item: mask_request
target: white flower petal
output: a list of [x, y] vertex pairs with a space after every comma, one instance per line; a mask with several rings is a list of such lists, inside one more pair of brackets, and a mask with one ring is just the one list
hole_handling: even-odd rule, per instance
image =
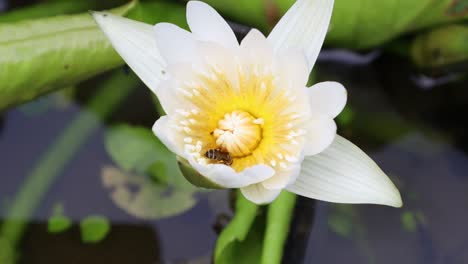
[[306, 55], [308, 61], [309, 71], [313, 68], [325, 38], [328, 28], [333, 8], [334, 0], [298, 0], [283, 17], [275, 27], [268, 37], [268, 40], [272, 45], [277, 53], [292, 48], [302, 49]]
[[108, 38], [115, 49], [129, 66], [150, 89], [157, 94], [157, 89], [160, 80], [164, 79], [166, 64], [158, 50], [151, 25], [146, 24], [107, 13], [98, 12], [94, 12], [93, 17], [99, 26]]
[[261, 183], [264, 187], [271, 190], [272, 189], [281, 189], [285, 188], [288, 184], [293, 183], [297, 178], [300, 172], [301, 168], [301, 163], [296, 163], [298, 164], [291, 164], [289, 168], [286, 170], [277, 170], [274, 176], [266, 180]]
[[167, 23], [159, 23], [154, 26], [154, 30], [156, 38], [156, 43], [158, 48], [165, 59], [169, 64], [184, 63], [190, 63], [198, 61], [198, 57], [196, 49], [196, 41], [191, 33], [173, 24]]
[[337, 82], [321, 82], [310, 87], [307, 92], [308, 92], [310, 105], [311, 105], [312, 113], [318, 113], [330, 116], [334, 118], [343, 110], [346, 104], [347, 100], [347, 92], [343, 85]]
[[213, 182], [225, 188], [239, 188], [258, 183], [263, 181], [273, 176], [275, 172], [271, 167], [264, 165], [257, 165], [247, 168], [240, 172], [236, 172], [232, 167], [221, 164], [199, 164], [192, 159], [188, 161], [192, 167], [198, 172]]
[[235, 48], [239, 46], [236, 36], [226, 21], [219, 15], [217, 11], [207, 4], [199, 1], [190, 1], [187, 5], [187, 22], [192, 32], [196, 37], [198, 39], [204, 41], [216, 42], [228, 48]]
[[198, 70], [203, 70], [204, 67], [207, 71], [213, 70], [223, 72], [229, 83], [233, 89], [238, 89], [239, 81], [238, 79], [239, 75], [236, 61], [236, 57], [232, 51], [216, 43], [210, 42], [199, 42], [198, 47], [199, 54], [203, 54], [201, 59], [206, 64], [200, 66]]
[[396, 187], [375, 162], [356, 146], [347, 140], [337, 135], [332, 145], [323, 152], [317, 155], [308, 157], [303, 161], [301, 173], [295, 183], [286, 188], [288, 190], [302, 196], [330, 202], [343, 203], [354, 203], [379, 204], [397, 207], [402, 207], [402, 202], [401, 197]]
[[241, 43], [241, 52], [246, 60], [246, 62], [250, 60], [253, 65], [272, 65], [273, 51], [270, 44], [267, 41], [265, 37], [259, 30], [255, 29], [251, 29], [247, 35], [244, 38]]
[[313, 115], [310, 119], [306, 125], [307, 127], [307, 132], [305, 142], [304, 151], [304, 155], [308, 156], [317, 154], [323, 151], [330, 146], [335, 138], [336, 134], [337, 128], [335, 121], [331, 118], [327, 116], [319, 115]]
[[266, 204], [271, 202], [277, 198], [280, 193], [281, 193], [282, 189], [275, 189], [271, 190], [267, 189], [261, 184], [254, 184], [246, 187], [241, 188], [241, 191], [244, 196], [249, 200], [254, 203], [259, 204]]
[[[158, 92], [157, 96], [160, 103], [163, 109], [167, 115], [172, 116], [178, 108], [182, 105], [186, 105], [187, 107], [191, 103], [185, 98], [177, 94], [177, 89], [179, 82], [173, 78], [169, 78], [171, 79], [161, 81], [161, 82], [158, 88]], [[179, 65], [181, 64], [176, 64], [181, 68], [185, 68]]]
[[166, 115], [159, 118], [155, 123], [152, 128], [153, 132], [168, 149], [174, 153], [179, 156], [184, 156], [183, 146], [180, 144], [182, 141], [178, 136], [177, 132], [172, 128], [170, 117]]
[[303, 53], [298, 50], [289, 50], [279, 55], [279, 60], [280, 68], [278, 74], [283, 78], [278, 78], [281, 83], [291, 91], [297, 91], [297, 89], [303, 89], [307, 84], [309, 77], [309, 71], [306, 59]]

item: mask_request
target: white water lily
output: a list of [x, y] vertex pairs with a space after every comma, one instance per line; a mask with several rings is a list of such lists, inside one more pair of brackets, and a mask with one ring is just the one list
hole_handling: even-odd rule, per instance
[[[116, 50], [148, 87], [157, 95], [167, 115], [157, 120], [153, 128], [154, 132], [167, 147], [198, 172], [203, 182], [218, 188], [240, 188], [246, 198], [258, 204], [272, 202], [283, 189], [311, 198], [340, 203], [373, 203], [398, 207], [402, 205], [400, 194], [388, 177], [364, 152], [347, 140], [337, 135], [334, 119], [344, 108], [347, 97], [345, 88], [340, 83], [330, 82], [319, 83], [309, 88], [305, 86], [322, 45], [327, 31], [333, 7], [333, 0], [298, 0], [267, 37], [254, 28], [239, 44], [233, 32], [225, 20], [213, 8], [202, 2], [192, 1], [187, 4], [187, 18], [190, 32], [168, 23], [160, 23], [153, 26], [104, 13], [94, 13], [93, 16]], [[230, 154], [224, 159], [218, 159], [205, 155], [212, 149], [223, 155]]]

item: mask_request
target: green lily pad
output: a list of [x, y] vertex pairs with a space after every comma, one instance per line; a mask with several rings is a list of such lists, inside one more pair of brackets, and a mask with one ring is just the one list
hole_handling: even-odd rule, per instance
[[59, 204], [58, 204], [54, 207], [52, 215], [49, 217], [48, 222], [48, 232], [54, 234], [64, 232], [68, 230], [72, 225], [72, 222], [70, 218], [64, 215], [63, 209], [63, 205]]
[[102, 180], [105, 188], [109, 190], [110, 196], [116, 205], [132, 216], [142, 219], [151, 220], [171, 217], [182, 213], [190, 209], [195, 206], [196, 202], [193, 196], [194, 193], [188, 191], [161, 185], [150, 178], [139, 175], [132, 175], [113, 167], [105, 167], [102, 171]]
[[104, 240], [110, 231], [111, 227], [109, 220], [105, 216], [89, 216], [82, 220], [80, 223], [81, 240], [85, 243], [91, 243], [91, 244], [100, 242], [100, 241]]
[[107, 151], [115, 163], [128, 172], [136, 172], [139, 174], [149, 174], [157, 181], [161, 183], [166, 183], [179, 189], [192, 190], [194, 189], [184, 178], [179, 168], [175, 155], [166, 148], [153, 133], [149, 128], [125, 125], [117, 125], [107, 131], [105, 139], [105, 145]]

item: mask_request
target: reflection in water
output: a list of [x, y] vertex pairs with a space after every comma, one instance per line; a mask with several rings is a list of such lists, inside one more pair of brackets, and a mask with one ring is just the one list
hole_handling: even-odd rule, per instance
[[165, 186], [156, 183], [148, 177], [128, 174], [114, 167], [104, 167], [102, 170], [102, 182], [105, 188], [109, 190], [111, 198], [118, 207], [124, 210], [129, 214], [135, 217], [148, 220], [172, 217], [182, 213], [192, 208], [196, 203], [192, 193], [185, 191], [181, 191], [174, 189], [170, 190]]

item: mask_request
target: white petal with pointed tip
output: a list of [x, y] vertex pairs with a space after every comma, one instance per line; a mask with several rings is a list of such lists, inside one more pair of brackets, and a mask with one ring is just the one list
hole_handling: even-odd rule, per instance
[[199, 1], [190, 1], [187, 5], [187, 21], [192, 33], [196, 35], [197, 39], [204, 41], [215, 42], [220, 44], [227, 48], [234, 48], [239, 46], [236, 36], [228, 24], [217, 11], [207, 4]]
[[166, 64], [158, 50], [152, 26], [144, 23], [139, 22], [107, 13], [95, 12], [92, 15], [99, 26], [106, 35], [115, 49], [129, 66], [151, 90], [157, 94], [157, 88], [160, 82], [164, 78], [165, 72]]
[[337, 135], [332, 145], [323, 152], [317, 155], [308, 157], [303, 161], [301, 173], [295, 183], [286, 188], [288, 190], [299, 195], [324, 201], [340, 203], [377, 204], [387, 205], [395, 207], [402, 207], [402, 202], [400, 193], [391, 181], [372, 159], [356, 146], [347, 140]]
[[274, 189], [270, 190], [265, 188], [262, 184], [254, 184], [241, 188], [241, 190], [242, 194], [249, 200], [254, 203], [259, 204], [266, 204], [271, 202], [277, 198], [280, 193], [281, 193], [282, 189]]
[[241, 51], [246, 60], [251, 60], [252, 64], [263, 65], [272, 65], [273, 51], [267, 41], [265, 36], [258, 30], [254, 28], [250, 30], [248, 34], [245, 36], [240, 45], [241, 47]]
[[156, 42], [157, 46], [164, 58], [169, 64], [184, 63], [190, 63], [198, 61], [198, 55], [196, 49], [196, 41], [191, 33], [173, 24], [167, 23], [159, 23], [154, 26], [154, 30]]
[[291, 48], [295, 48], [303, 50], [308, 60], [309, 70], [313, 68], [325, 38], [330, 21], [334, 2], [333, 0], [298, 0], [282, 18], [272, 31], [268, 37], [268, 41], [273, 45], [275, 51], [279, 52], [287, 50]]
[[312, 113], [318, 113], [330, 116], [334, 118], [343, 110], [346, 104], [347, 100], [347, 92], [343, 85], [337, 82], [332, 82], [322, 82], [314, 85], [308, 89], [309, 102], [310, 102]]
[[232, 167], [221, 164], [200, 164], [196, 162], [192, 160], [189, 160], [190, 165], [198, 172], [207, 178], [219, 185], [226, 188], [239, 188], [247, 186], [261, 182], [273, 176], [275, 172], [271, 167], [264, 165], [257, 165], [247, 168], [240, 172], [236, 172]]

